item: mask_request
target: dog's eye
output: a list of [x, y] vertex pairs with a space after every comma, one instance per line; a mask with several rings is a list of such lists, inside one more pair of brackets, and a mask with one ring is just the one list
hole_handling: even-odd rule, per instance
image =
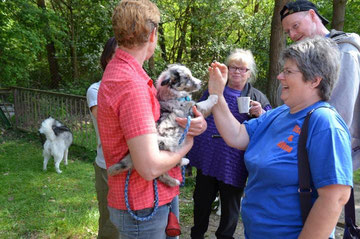
[[180, 74], [177, 72], [175, 72], [173, 80], [174, 84], [175, 83], [179, 82], [181, 77], [180, 78]]
[[161, 86], [168, 85], [170, 82], [170, 78], [169, 78], [167, 79], [166, 79], [161, 82]]

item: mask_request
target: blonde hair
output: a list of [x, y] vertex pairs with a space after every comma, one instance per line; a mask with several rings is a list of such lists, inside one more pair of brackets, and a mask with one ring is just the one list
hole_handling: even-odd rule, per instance
[[135, 46], [141, 45], [148, 41], [150, 35], [154, 28], [157, 28], [160, 21], [160, 12], [155, 4], [148, 0], [122, 0], [117, 6], [114, 11], [112, 18], [112, 23], [115, 37], [119, 46], [123, 46], [128, 48], [132, 48]]
[[249, 50], [242, 49], [238, 48], [232, 50], [224, 63], [228, 66], [233, 63], [242, 64], [246, 64], [248, 68], [250, 71], [251, 75], [249, 80], [250, 82], [254, 82], [256, 79], [256, 74], [257, 72], [256, 65], [252, 52]]

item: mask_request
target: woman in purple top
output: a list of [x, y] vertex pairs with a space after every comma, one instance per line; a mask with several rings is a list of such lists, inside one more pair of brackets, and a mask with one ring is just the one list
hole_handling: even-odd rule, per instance
[[[202, 134], [194, 138], [194, 146], [187, 155], [190, 160], [190, 165], [197, 168], [196, 184], [194, 194], [194, 225], [191, 229], [191, 239], [203, 238], [207, 230], [212, 207], [211, 206], [216, 197], [217, 193], [220, 192], [221, 210], [221, 217], [219, 226], [215, 234], [217, 238], [232, 238], [235, 231], [239, 216], [240, 208], [240, 201], [248, 174], [244, 164], [244, 151], [229, 147], [220, 136], [215, 125], [213, 116], [211, 115], [206, 119], [208, 126], [207, 130]], [[253, 117], [258, 117], [266, 111], [272, 108], [265, 95], [250, 84], [249, 81], [254, 81], [256, 73], [256, 65], [251, 50], [235, 49], [228, 57], [226, 61], [229, 70], [228, 77], [228, 81], [224, 91], [224, 96], [229, 107], [232, 113], [240, 123]], [[245, 113], [239, 114], [236, 98], [241, 96], [248, 96], [252, 100], [249, 114]], [[207, 99], [209, 94], [207, 90], [199, 101]]]

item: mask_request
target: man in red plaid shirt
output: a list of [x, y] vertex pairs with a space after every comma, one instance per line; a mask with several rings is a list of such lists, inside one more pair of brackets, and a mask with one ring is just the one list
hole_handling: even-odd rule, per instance
[[[139, 216], [149, 215], [152, 211], [154, 206], [154, 197], [153, 180], [165, 172], [181, 181], [181, 173], [179, 167], [175, 167], [190, 149], [193, 144], [193, 137], [204, 132], [207, 126], [203, 116], [194, 109], [194, 113], [197, 117], [193, 119], [183, 147], [178, 152], [160, 151], [157, 143], [156, 122], [160, 115], [160, 107], [156, 97], [156, 91], [151, 80], [142, 67], [144, 62], [153, 55], [157, 42], [157, 29], [160, 18], [160, 12], [155, 4], [147, 0], [132, 1], [128, 0], [122, 0], [115, 9], [112, 20], [114, 32], [118, 45], [117, 49], [113, 58], [108, 64], [104, 73], [98, 94], [98, 126], [107, 168], [117, 162], [130, 152], [134, 167], [130, 177], [128, 193], [130, 208]], [[111, 220], [118, 229], [120, 234], [120, 238], [165, 238], [165, 231], [169, 210], [168, 204], [179, 194], [179, 187], [169, 187], [158, 181], [159, 207], [156, 214], [148, 221], [135, 221], [127, 211], [124, 198], [124, 189], [127, 172], [108, 178], [109, 189], [108, 196], [108, 203]], [[184, 127], [187, 119], [177, 119], [178, 124]]]

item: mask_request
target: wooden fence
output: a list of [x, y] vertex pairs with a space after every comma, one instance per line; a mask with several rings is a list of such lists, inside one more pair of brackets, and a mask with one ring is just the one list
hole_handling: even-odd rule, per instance
[[42, 121], [50, 116], [60, 121], [72, 130], [74, 137], [74, 144], [96, 149], [96, 137], [87, 105], [86, 97], [84, 96], [73, 95], [33, 89], [17, 87], [12, 87], [9, 89], [0, 90], [0, 104], [7, 104], [12, 103], [14, 107], [14, 116], [10, 120], [15, 128], [31, 132], [37, 133]]

